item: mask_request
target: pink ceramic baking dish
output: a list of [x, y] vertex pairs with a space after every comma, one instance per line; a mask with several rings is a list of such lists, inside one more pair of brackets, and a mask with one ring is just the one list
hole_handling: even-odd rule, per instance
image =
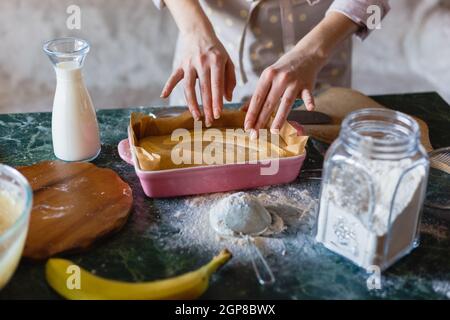
[[[130, 138], [121, 141], [118, 146], [119, 155], [125, 161], [130, 164], [134, 165], [136, 173], [139, 178], [144, 191], [147, 196], [153, 198], [170, 197], [248, 189], [257, 187], [287, 183], [291, 182], [296, 179], [300, 171], [302, 165], [306, 157], [306, 153], [302, 155], [291, 157], [278, 159], [279, 163], [279, 169], [275, 175], [260, 175], [261, 168], [270, 166], [270, 164], [264, 163], [250, 164], [246, 163], [242, 164], [231, 164], [202, 166], [156, 171], [145, 171], [141, 170], [135, 155], [130, 148]], [[302, 133], [302, 128], [299, 124], [290, 122], [296, 128], [300, 136]], [[128, 136], [131, 137], [130, 132], [130, 128], [128, 128]]]

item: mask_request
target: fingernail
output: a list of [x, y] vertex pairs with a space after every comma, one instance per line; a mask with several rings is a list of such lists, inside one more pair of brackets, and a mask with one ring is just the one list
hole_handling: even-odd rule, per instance
[[205, 121], [205, 125], [207, 128], [211, 127], [212, 124], [210, 120], [209, 119]]
[[252, 140], [256, 140], [257, 138], [257, 134], [256, 130], [252, 129], [251, 128], [250, 135], [250, 139]]
[[199, 121], [200, 120], [200, 116], [198, 112], [199, 111], [194, 111], [193, 116], [196, 121]]
[[216, 119], [216, 120], [220, 118], [220, 113], [218, 111], [214, 111], [214, 119]]
[[270, 131], [272, 134], [279, 134], [279, 131], [281, 131], [277, 128], [271, 128]]
[[244, 131], [246, 131], [246, 132], [250, 129], [249, 126], [249, 122], [245, 122], [244, 125]]

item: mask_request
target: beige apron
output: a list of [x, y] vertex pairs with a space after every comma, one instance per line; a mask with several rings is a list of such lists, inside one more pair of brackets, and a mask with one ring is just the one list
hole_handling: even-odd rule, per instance
[[[329, 0], [236, 0], [202, 0], [201, 4], [212, 24], [218, 37], [231, 57], [236, 69], [237, 86], [233, 93], [233, 103], [248, 99], [254, 91], [259, 77], [263, 70], [274, 63], [322, 20], [327, 10], [333, 1]], [[349, 87], [351, 83], [351, 39], [348, 39], [336, 50], [329, 62], [318, 75], [316, 89], [320, 89], [331, 85]], [[174, 105], [182, 105], [186, 104], [183, 91], [183, 85], [179, 84], [171, 95], [170, 103]], [[181, 58], [180, 51], [180, 42], [178, 38], [174, 62], [174, 67], [179, 67]], [[197, 96], [199, 100], [201, 95], [197, 92]]]

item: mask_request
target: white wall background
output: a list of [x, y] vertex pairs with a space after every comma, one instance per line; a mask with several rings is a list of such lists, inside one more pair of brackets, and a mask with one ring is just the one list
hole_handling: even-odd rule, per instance
[[[13, 112], [46, 111], [51, 109], [55, 82], [55, 78], [51, 65], [41, 48], [44, 41], [52, 38], [71, 35], [85, 38], [91, 42], [92, 48], [85, 65], [85, 77], [95, 104], [97, 108], [110, 108], [143, 105], [160, 105], [164, 103], [159, 97], [160, 90], [170, 71], [176, 33], [176, 29], [167, 10], [160, 12], [152, 6], [152, 0], [0, 0], [0, 113]], [[355, 39], [354, 58], [353, 86], [367, 94], [436, 90], [450, 102], [450, 0], [390, 0], [393, 9], [382, 25], [382, 29], [374, 33], [362, 43]], [[66, 28], [66, 7], [71, 4], [78, 4], [82, 10], [82, 30], [74, 32]]]

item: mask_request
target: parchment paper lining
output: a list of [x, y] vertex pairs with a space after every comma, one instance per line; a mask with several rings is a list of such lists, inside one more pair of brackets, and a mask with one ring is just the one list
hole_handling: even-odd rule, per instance
[[[204, 165], [206, 163], [198, 164], [174, 164], [169, 158], [166, 151], [161, 151], [161, 148], [157, 145], [158, 141], [170, 139], [173, 131], [179, 128], [190, 130], [194, 130], [194, 120], [188, 111], [178, 116], [163, 118], [154, 118], [148, 115], [141, 113], [132, 113], [130, 119], [131, 143], [134, 150], [141, 170], [151, 171], [160, 170], [173, 169], [193, 166]], [[305, 147], [308, 137], [306, 136], [298, 136], [297, 131], [292, 125], [286, 122], [280, 131], [278, 144], [266, 143], [258, 138], [258, 145], [254, 142], [258, 149], [258, 160], [265, 160], [270, 158], [299, 156], [305, 152]], [[222, 129], [229, 128], [243, 128], [245, 116], [245, 112], [238, 110], [224, 110], [220, 119], [213, 121], [212, 128]], [[203, 134], [208, 128], [202, 123]], [[248, 133], [245, 133], [245, 141], [249, 141]], [[271, 148], [271, 153], [268, 152], [265, 148]], [[272, 157], [263, 156], [266, 154]]]

